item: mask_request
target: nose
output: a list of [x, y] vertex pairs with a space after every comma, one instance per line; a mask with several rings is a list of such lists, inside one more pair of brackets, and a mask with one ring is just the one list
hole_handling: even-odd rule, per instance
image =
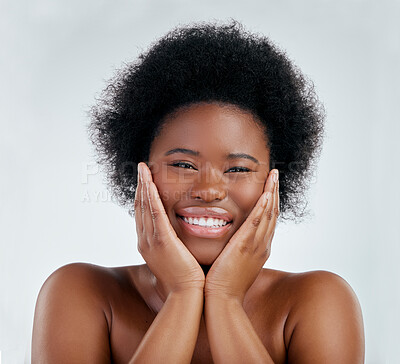
[[216, 200], [223, 200], [227, 195], [226, 186], [221, 175], [213, 170], [207, 170], [198, 174], [198, 178], [194, 181], [191, 187], [189, 195], [192, 199], [201, 200], [208, 202], [212, 202]]

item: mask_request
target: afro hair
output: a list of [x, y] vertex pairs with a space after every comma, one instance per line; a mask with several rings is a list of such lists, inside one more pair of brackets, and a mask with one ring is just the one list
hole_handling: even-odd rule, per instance
[[104, 166], [109, 186], [120, 204], [129, 208], [130, 215], [134, 214], [134, 201], [137, 182], [137, 163], [148, 160], [151, 143], [159, 132], [166, 117], [181, 107], [200, 102], [220, 102], [237, 106], [251, 113], [264, 125], [270, 153], [271, 168], [277, 168], [280, 173], [280, 219], [299, 221], [306, 215], [307, 200], [305, 196], [321, 150], [324, 131], [325, 110], [316, 96], [312, 82], [307, 79], [282, 50], [272, 43], [267, 37], [248, 32], [234, 19], [227, 23], [203, 22], [176, 27], [157, 41], [135, 61], [124, 66], [111, 80], [91, 110], [90, 137], [96, 148], [99, 163]]

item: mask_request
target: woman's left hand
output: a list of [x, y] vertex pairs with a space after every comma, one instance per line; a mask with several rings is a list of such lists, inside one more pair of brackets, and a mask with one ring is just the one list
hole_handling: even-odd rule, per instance
[[264, 191], [251, 212], [245, 221], [238, 230], [231, 238], [221, 253], [212, 265], [206, 277], [205, 288], [205, 295], [206, 299], [214, 296], [238, 299], [242, 304], [246, 293], [257, 277], [270, 254], [271, 244], [279, 211], [279, 191], [278, 170], [271, 170], [265, 184]]

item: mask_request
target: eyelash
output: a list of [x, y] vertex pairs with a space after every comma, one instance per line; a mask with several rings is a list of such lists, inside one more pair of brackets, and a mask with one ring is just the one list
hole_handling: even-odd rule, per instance
[[[170, 165], [172, 166], [179, 167], [179, 165], [184, 165], [192, 167], [194, 169], [192, 165], [188, 163], [184, 162], [177, 162]], [[233, 167], [229, 169], [238, 169], [242, 170], [239, 172], [243, 173], [247, 172], [251, 172], [251, 170], [245, 167]]]

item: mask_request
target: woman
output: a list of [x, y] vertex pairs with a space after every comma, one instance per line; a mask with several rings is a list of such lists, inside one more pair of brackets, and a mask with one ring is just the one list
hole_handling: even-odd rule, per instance
[[206, 23], [177, 28], [161, 39], [118, 75], [107, 88], [92, 114], [91, 135], [100, 156], [99, 160], [107, 166], [109, 181], [121, 203], [133, 209], [136, 222], [138, 249], [147, 263], [139, 266], [107, 268], [86, 264], [70, 264], [59, 269], [50, 276], [41, 289], [36, 306], [33, 332], [32, 359], [33, 363], [249, 363], [364, 363], [364, 336], [361, 309], [353, 290], [341, 277], [326, 271], [292, 273], [262, 268], [269, 256], [277, 219], [299, 219], [304, 213], [304, 192], [321, 146], [324, 115], [310, 85], [285, 55], [266, 38], [248, 33], [236, 21], [223, 25]]

